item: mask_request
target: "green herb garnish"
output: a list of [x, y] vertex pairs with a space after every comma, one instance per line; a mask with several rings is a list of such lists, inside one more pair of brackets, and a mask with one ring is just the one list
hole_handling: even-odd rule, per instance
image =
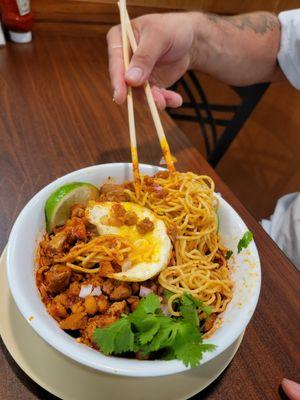
[[167, 289], [166, 288], [164, 293], [167, 300], [169, 300], [172, 295], [174, 295], [174, 293]]
[[252, 241], [253, 237], [253, 235], [251, 231], [246, 231], [241, 239], [239, 240], [238, 245], [238, 253], [240, 253], [241, 252], [243, 248], [247, 248], [251, 241]]
[[187, 293], [184, 293], [180, 300], [181, 300], [180, 312], [183, 314], [182, 308], [185, 306], [186, 307], [192, 308], [195, 310], [197, 309], [204, 312], [205, 313], [207, 317], [211, 314], [212, 310], [210, 306], [206, 306], [203, 302], [195, 298], [191, 295]]
[[229, 250], [228, 250], [225, 256], [225, 257], [228, 261], [233, 254], [233, 251]]
[[197, 367], [202, 358], [203, 352], [215, 350], [216, 346], [209, 344], [204, 344], [199, 327], [199, 321], [198, 310], [205, 312], [208, 316], [211, 312], [211, 308], [206, 306], [200, 301], [185, 293], [181, 298], [178, 306], [182, 316], [178, 318], [168, 317], [162, 314], [159, 297], [152, 293], [140, 301], [136, 310], [132, 314], [124, 315], [119, 320], [108, 327], [104, 328], [96, 328], [93, 337], [94, 342], [97, 344], [102, 352], [107, 355], [114, 354], [120, 354], [132, 351], [135, 352], [141, 352], [145, 355], [149, 355], [153, 358], [174, 359], [182, 360], [186, 366]]

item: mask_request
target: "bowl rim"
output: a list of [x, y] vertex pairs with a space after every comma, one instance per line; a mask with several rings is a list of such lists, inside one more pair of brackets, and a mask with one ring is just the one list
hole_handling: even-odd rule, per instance
[[[8, 239], [7, 252], [7, 273], [10, 290], [17, 306], [23, 316], [37, 334], [50, 345], [58, 351], [81, 364], [96, 370], [109, 373], [127, 376], [138, 377], [148, 377], [161, 376], [179, 373], [191, 369], [178, 360], [165, 361], [161, 360], [154, 360], [148, 361], [127, 359], [118, 357], [108, 357], [99, 352], [96, 354], [101, 354], [103, 362], [90, 360], [81, 356], [81, 352], [73, 352], [66, 344], [64, 339], [57, 340], [55, 336], [51, 336], [43, 324], [37, 323], [35, 319], [31, 321], [28, 320], [31, 311], [26, 303], [26, 296], [22, 293], [12, 290], [14, 279], [14, 268], [10, 268], [14, 263], [15, 257], [17, 257], [18, 234], [21, 226], [28, 212], [38, 204], [42, 195], [51, 191], [70, 178], [78, 179], [75, 175], [94, 172], [103, 167], [119, 168], [123, 169], [132, 165], [130, 163], [110, 163], [100, 164], [73, 171], [58, 178], [48, 184], [35, 194], [26, 204], [19, 214], [14, 224]], [[218, 347], [213, 353], [213, 356], [203, 360], [200, 365], [204, 365], [209, 360], [216, 357], [232, 344], [243, 332], [251, 319], [257, 305], [259, 297], [261, 285], [261, 266], [258, 252], [254, 239], [251, 244], [254, 255], [257, 258], [259, 275], [255, 291], [252, 297], [251, 309], [244, 318], [243, 324], [240, 324], [240, 329], [236, 329], [232, 335], [225, 340], [223, 345]], [[221, 197], [221, 201], [236, 214], [244, 228], [248, 229], [241, 217], [229, 203]], [[163, 170], [163, 168], [148, 164], [139, 164], [143, 168], [153, 172], [153, 168], [157, 170]], [[88, 350], [95, 352], [95, 350], [86, 346], [86, 355]]]

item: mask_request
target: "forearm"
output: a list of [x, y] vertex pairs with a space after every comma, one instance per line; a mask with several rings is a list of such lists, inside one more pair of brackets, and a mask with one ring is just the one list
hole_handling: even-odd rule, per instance
[[197, 13], [190, 13], [194, 28], [194, 39], [191, 54], [191, 62], [190, 67], [194, 69], [198, 69], [223, 81], [229, 84], [238, 85], [247, 85], [262, 82], [283, 80], [284, 76], [277, 62], [277, 56], [280, 45], [280, 22], [276, 16], [270, 13], [264, 12], [258, 12], [254, 13], [228, 17], [224, 17], [211, 14]]

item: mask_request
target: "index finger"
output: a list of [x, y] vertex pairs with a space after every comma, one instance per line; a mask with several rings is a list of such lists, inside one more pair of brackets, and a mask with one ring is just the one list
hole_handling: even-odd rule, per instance
[[125, 101], [127, 93], [127, 86], [124, 79], [124, 68], [122, 46], [122, 42], [120, 25], [111, 28], [107, 34], [108, 55], [109, 61], [109, 73], [111, 82], [114, 92], [114, 100], [117, 104], [121, 104]]

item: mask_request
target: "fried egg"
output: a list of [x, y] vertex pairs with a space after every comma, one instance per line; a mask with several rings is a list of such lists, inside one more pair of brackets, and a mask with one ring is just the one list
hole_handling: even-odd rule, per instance
[[[122, 267], [122, 272], [117, 272], [108, 276], [112, 278], [123, 281], [144, 281], [149, 279], [156, 275], [168, 265], [171, 254], [172, 245], [168, 235], [166, 225], [161, 219], [157, 218], [152, 211], [135, 203], [127, 202], [116, 203], [114, 202], [103, 202], [89, 201], [86, 210], [86, 217], [90, 223], [96, 226], [100, 235], [113, 234], [123, 237], [132, 245], [132, 250], [128, 253], [128, 258], [124, 263]], [[126, 212], [130, 211], [135, 213], [139, 222], [147, 218], [153, 223], [154, 229], [146, 233], [140, 233], [135, 224], [131, 226], [124, 225], [120, 226], [115, 226], [115, 224], [110, 224], [110, 217], [112, 214], [112, 207], [116, 204], [121, 204]]]

